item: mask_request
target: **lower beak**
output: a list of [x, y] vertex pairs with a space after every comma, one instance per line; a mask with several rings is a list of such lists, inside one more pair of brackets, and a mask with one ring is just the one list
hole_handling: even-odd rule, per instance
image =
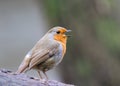
[[72, 37], [72, 35], [65, 35], [68, 37]]

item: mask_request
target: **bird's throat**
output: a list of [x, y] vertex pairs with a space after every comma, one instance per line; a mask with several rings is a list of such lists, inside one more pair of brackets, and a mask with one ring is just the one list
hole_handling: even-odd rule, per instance
[[62, 35], [58, 35], [54, 36], [54, 38], [55, 40], [60, 42], [66, 45], [67, 37], [61, 36]]

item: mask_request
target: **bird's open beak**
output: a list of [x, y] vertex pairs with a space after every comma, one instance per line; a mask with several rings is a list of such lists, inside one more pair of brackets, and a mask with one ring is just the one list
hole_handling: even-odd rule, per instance
[[[71, 37], [73, 35], [70, 35], [66, 34], [67, 37]], [[68, 30], [66, 31], [67, 33], [72, 31], [73, 30]]]

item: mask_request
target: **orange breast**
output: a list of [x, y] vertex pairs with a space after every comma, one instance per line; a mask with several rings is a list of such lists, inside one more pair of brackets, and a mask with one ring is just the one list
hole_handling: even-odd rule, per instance
[[63, 57], [66, 52], [66, 46], [67, 36], [62, 34], [58, 34], [60, 35], [56, 35], [55, 34], [54, 39], [62, 44], [63, 50]]
[[63, 57], [66, 52], [66, 44], [62, 43], [63, 49]]

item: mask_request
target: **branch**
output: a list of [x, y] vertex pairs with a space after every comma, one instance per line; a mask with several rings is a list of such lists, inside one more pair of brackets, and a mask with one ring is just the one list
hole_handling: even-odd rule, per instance
[[13, 74], [13, 72], [6, 69], [0, 69], [0, 86], [75, 86], [73, 85], [66, 84], [53, 80], [44, 80], [46, 79], [39, 80], [41, 79], [36, 79], [33, 77], [28, 76], [24, 74]]

